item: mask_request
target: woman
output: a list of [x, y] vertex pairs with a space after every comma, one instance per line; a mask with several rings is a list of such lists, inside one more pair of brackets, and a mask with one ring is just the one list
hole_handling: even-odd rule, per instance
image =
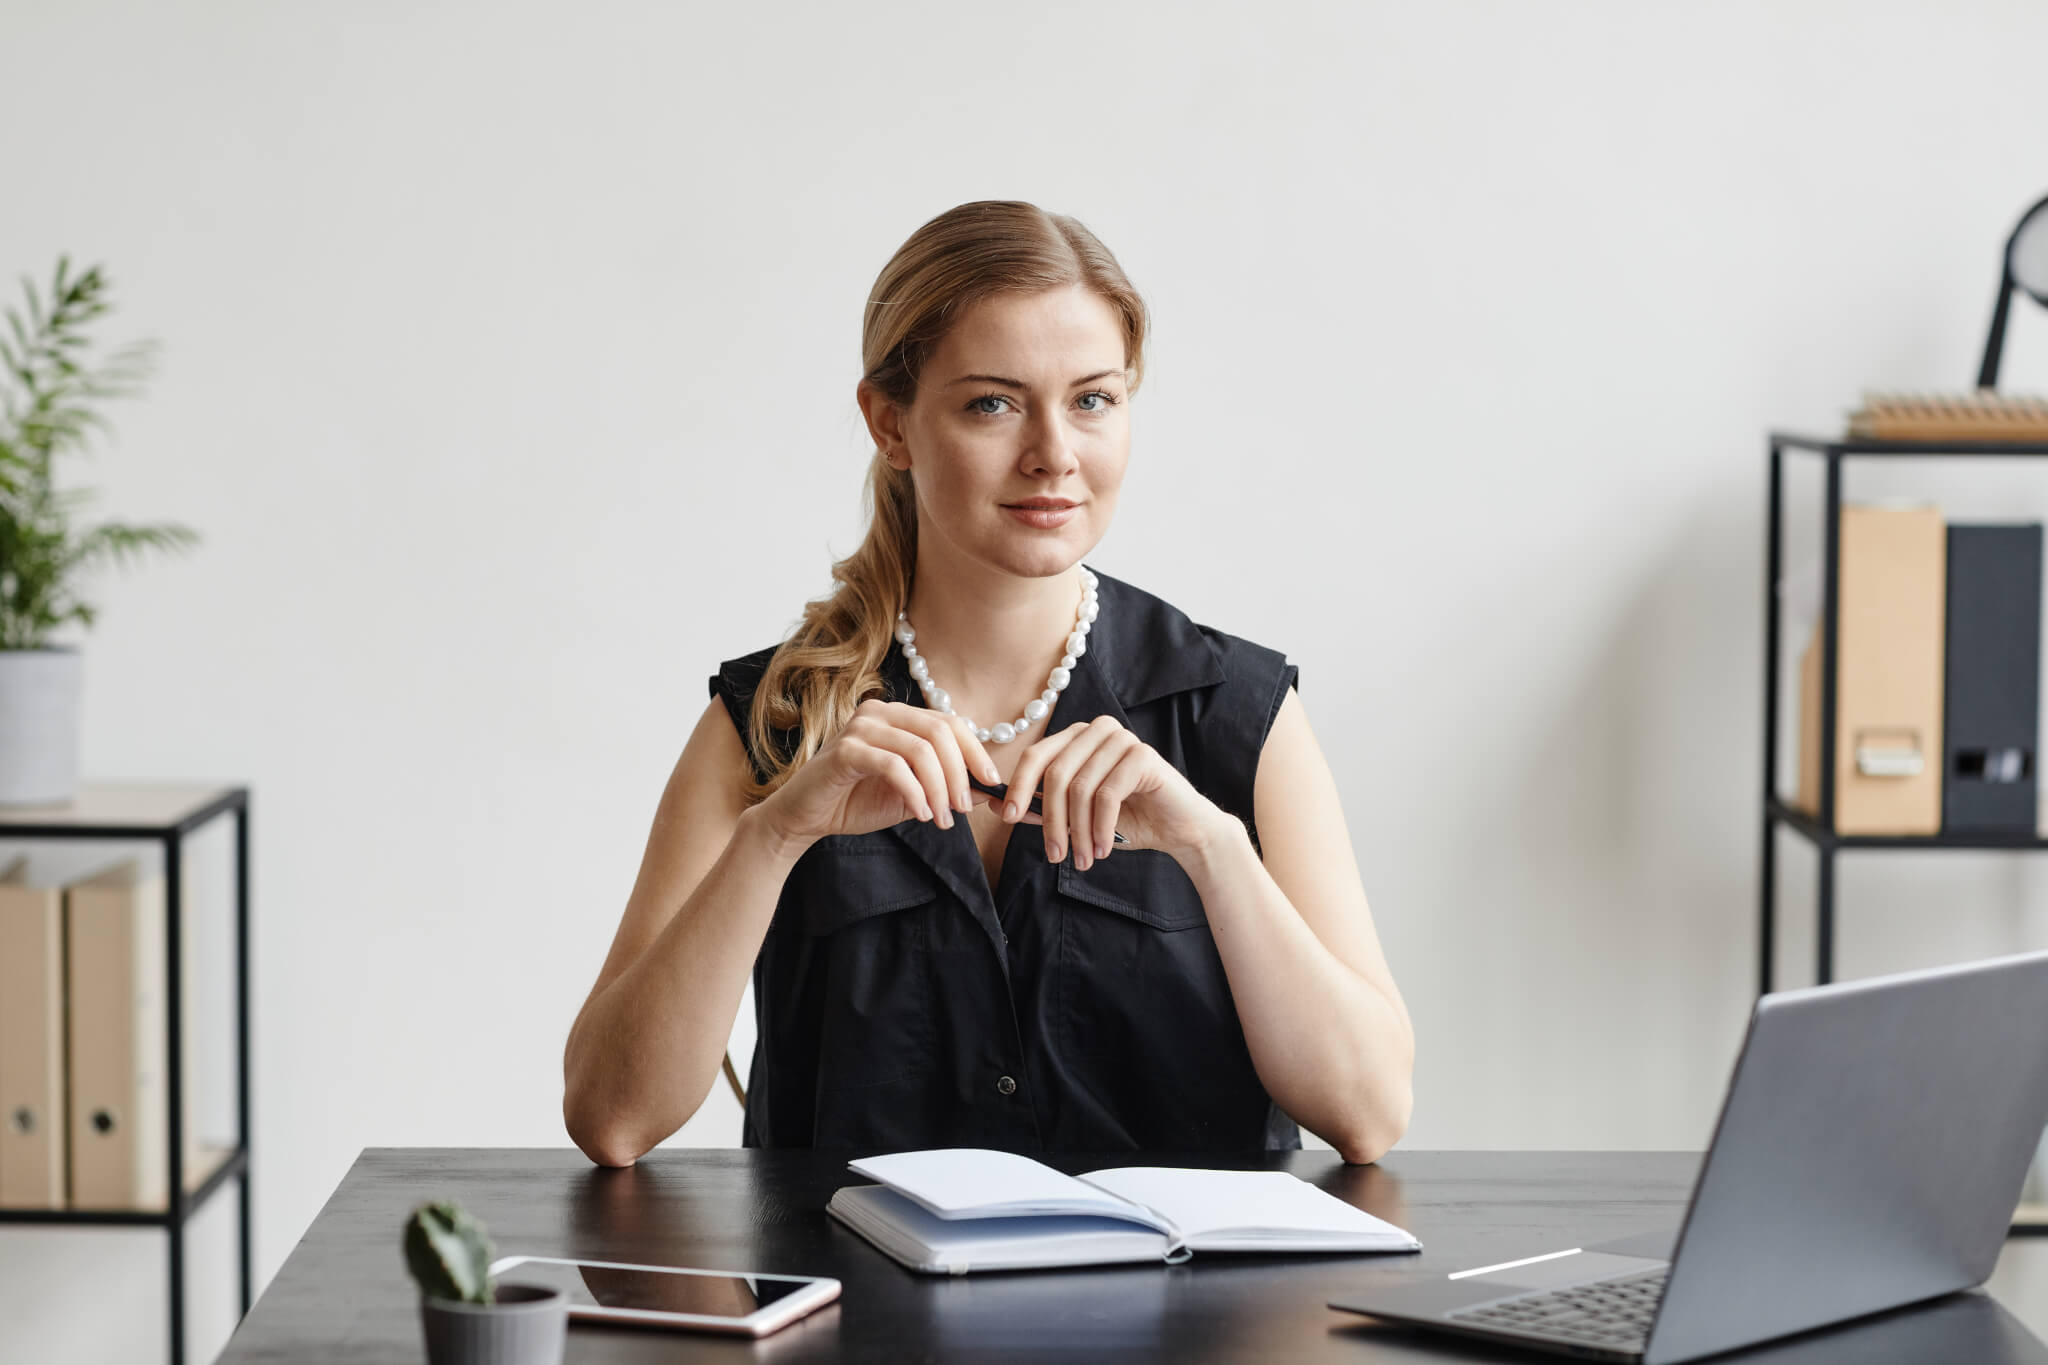
[[[911, 236], [880, 275], [866, 311], [858, 400], [877, 448], [869, 470], [870, 530], [788, 641], [724, 663], [657, 808], [642, 867], [610, 952], [567, 1040], [564, 1114], [572, 1139], [598, 1163], [628, 1165], [691, 1117], [712, 1085], [750, 972], [760, 1020], [744, 1126], [748, 1146], [1230, 1151], [1299, 1146], [1299, 1120], [1353, 1162], [1374, 1161], [1402, 1135], [1409, 1116], [1413, 1031], [1376, 937], [1332, 781], [1280, 653], [1193, 622], [1166, 602], [1080, 562], [1109, 527], [1129, 453], [1129, 401], [1141, 378], [1146, 309], [1110, 253], [1080, 223], [1021, 202], [974, 202], [940, 215]], [[1009, 787], [999, 805], [969, 778]]]

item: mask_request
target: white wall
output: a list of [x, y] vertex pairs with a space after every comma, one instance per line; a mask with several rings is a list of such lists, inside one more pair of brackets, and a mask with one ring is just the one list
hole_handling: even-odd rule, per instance
[[[1121, 256], [1158, 323], [1119, 523], [1093, 560], [1214, 624], [1288, 650], [1343, 794], [1378, 921], [1421, 1037], [1413, 1147], [1699, 1146], [1753, 988], [1765, 430], [1834, 428], [1865, 386], [1954, 388], [1973, 378], [2004, 233], [2046, 191], [2048, 9], [2014, 4], [1100, 6], [815, 5], [754, 19], [746, 6], [4, 3], [0, 18], [0, 276], [45, 275], [60, 250], [109, 265], [119, 292], [108, 337], [162, 337], [163, 372], [89, 466], [107, 515], [185, 520], [208, 537], [200, 552], [105, 580], [88, 656], [86, 767], [95, 776], [244, 778], [255, 790], [257, 1266], [267, 1279], [365, 1144], [561, 1144], [559, 1048], [623, 907], [656, 798], [719, 660], [776, 640], [859, 534], [858, 321], [875, 272], [918, 223], [963, 199], [1016, 196], [1080, 216]], [[1973, 856], [1864, 858], [1843, 867], [1841, 967], [1846, 976], [2048, 942], [2048, 892], [2029, 865]], [[155, 1358], [162, 1262], [147, 1234], [0, 1233], [0, 1355], [91, 1360]], [[2048, 479], [2003, 470], [1958, 486], [1995, 512], [2048, 510]], [[2008, 382], [2048, 387], [2048, 316], [2017, 316]], [[678, 1142], [736, 1142], [737, 1112], [718, 1095]], [[1788, 912], [1807, 904], [1811, 860], [1786, 850]], [[111, 1281], [144, 1307], [100, 1314]], [[1788, 983], [1809, 960], [1795, 925]]]

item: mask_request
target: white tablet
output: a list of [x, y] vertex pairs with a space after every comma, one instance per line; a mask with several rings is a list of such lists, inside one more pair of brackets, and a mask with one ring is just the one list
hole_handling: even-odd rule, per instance
[[830, 1278], [695, 1269], [515, 1255], [501, 1258], [490, 1266], [492, 1276], [503, 1276], [510, 1283], [538, 1285], [562, 1291], [568, 1302], [568, 1315], [575, 1319], [672, 1327], [762, 1337], [837, 1299], [841, 1282]]

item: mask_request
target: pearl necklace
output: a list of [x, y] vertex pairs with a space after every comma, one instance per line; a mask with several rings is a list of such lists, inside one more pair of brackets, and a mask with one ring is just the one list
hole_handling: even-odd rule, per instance
[[[1051, 672], [1042, 696], [1027, 703], [1022, 717], [986, 728], [976, 726], [971, 719], [966, 723], [982, 743], [1007, 743], [1020, 737], [1037, 722], [1043, 719], [1071, 680], [1071, 673], [1086, 650], [1086, 638], [1099, 613], [1097, 576], [1083, 568], [1083, 592], [1074, 630], [1066, 640], [1066, 652]], [[894, 633], [911, 675], [923, 690], [928, 707], [945, 714], [954, 714], [949, 694], [931, 678], [928, 664], [914, 646], [915, 633], [907, 618], [907, 609], [899, 611]]]

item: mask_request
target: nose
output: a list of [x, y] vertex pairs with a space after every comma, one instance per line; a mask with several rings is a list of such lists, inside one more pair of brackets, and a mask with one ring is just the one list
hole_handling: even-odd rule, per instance
[[1061, 414], [1056, 411], [1041, 409], [1026, 426], [1026, 444], [1020, 460], [1020, 470], [1027, 475], [1060, 477], [1071, 473], [1077, 468], [1078, 458], [1071, 435]]

